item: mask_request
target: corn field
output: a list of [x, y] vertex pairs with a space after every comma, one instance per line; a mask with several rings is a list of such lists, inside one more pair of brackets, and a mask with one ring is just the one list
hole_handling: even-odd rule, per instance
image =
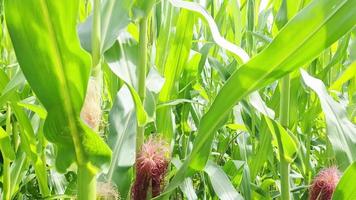
[[96, 200], [270, 200], [356, 200], [356, 0], [0, 0], [0, 197], [4, 200]]

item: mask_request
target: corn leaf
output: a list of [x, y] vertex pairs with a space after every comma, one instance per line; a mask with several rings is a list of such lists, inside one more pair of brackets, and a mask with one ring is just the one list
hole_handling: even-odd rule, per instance
[[[173, 43], [170, 48], [169, 54], [167, 60], [161, 73], [162, 73], [165, 79], [165, 82], [161, 91], [159, 95], [159, 103], [167, 102], [173, 100], [177, 92], [176, 86], [180, 76], [187, 61], [189, 56], [190, 49], [192, 44], [192, 40], [194, 20], [194, 15], [193, 15], [187, 11], [184, 11], [179, 14], [177, 25], [176, 26], [178, 30], [173, 39]], [[169, 142], [173, 136], [173, 120], [171, 116], [172, 110], [171, 106], [165, 106], [157, 109], [157, 120], [156, 118], [158, 132], [162, 133]]]
[[352, 63], [333, 84], [330, 88], [334, 90], [340, 90], [343, 84], [345, 83], [356, 76], [356, 61]]
[[276, 140], [276, 138], [281, 138], [281, 143], [278, 143], [278, 141], [275, 141], [275, 145], [279, 148], [283, 148], [284, 155], [284, 159], [288, 162], [291, 163], [294, 159], [298, 150], [299, 146], [298, 140], [296, 139], [294, 135], [284, 128], [281, 124], [274, 120], [269, 119], [268, 117], [264, 116], [263, 123], [265, 123], [273, 137]]
[[355, 162], [347, 168], [340, 180], [333, 194], [332, 199], [334, 200], [345, 199], [353, 199], [356, 195], [356, 186], [354, 183], [354, 182], [356, 178], [356, 162]]
[[301, 69], [301, 73], [305, 84], [309, 87], [315, 92], [316, 92], [320, 100], [322, 109], [324, 110], [327, 126], [327, 131], [328, 137], [333, 147], [338, 164], [341, 169], [344, 169], [356, 160], [356, 126], [347, 118], [347, 114], [346, 110], [344, 106], [337, 102], [329, 95], [323, 82], [322, 81], [311, 76], [305, 71]]
[[[6, 15], [6, 20], [10, 35], [19, 64], [28, 82], [48, 113], [44, 126], [44, 133], [48, 140], [56, 144], [58, 149], [58, 154], [56, 160], [56, 166], [60, 172], [64, 172], [74, 161], [79, 164], [83, 164], [89, 161], [96, 167], [102, 167], [110, 162], [111, 156], [111, 152], [108, 146], [101, 140], [100, 136], [84, 124], [80, 118], [80, 112], [83, 104], [88, 81], [90, 73], [90, 56], [80, 47], [79, 40], [76, 31], [76, 26], [79, 2], [70, 0], [61, 1], [33, 0], [25, 1], [17, 0], [5, 1]], [[31, 19], [30, 23], [27, 19]]]
[[236, 190], [233, 186], [227, 175], [225, 173], [218, 165], [210, 161], [209, 161], [204, 170], [208, 175], [210, 179], [213, 188], [216, 194], [220, 199], [229, 200], [242, 200], [244, 199]]
[[322, 1], [314, 0], [284, 26], [284, 27], [269, 45], [259, 54], [235, 71], [219, 92], [207, 113], [201, 118], [197, 136], [194, 143], [194, 147], [190, 155], [165, 190], [170, 191], [178, 186], [181, 181], [187, 176], [193, 174], [194, 171], [203, 169], [209, 157], [212, 142], [215, 134], [224, 119], [228, 114], [235, 104], [252, 92], [265, 86], [282, 77], [286, 74], [307, 63], [317, 56], [326, 48], [350, 30], [356, 22], [356, 13], [353, 9], [356, 5], [356, 1], [352, 0], [326, 0]]
[[[103, 0], [101, 4], [101, 34], [102, 38], [101, 47], [101, 52], [104, 52], [110, 48], [115, 42], [121, 31], [129, 24], [130, 20], [129, 13], [132, 5], [132, 1], [128, 0]], [[93, 15], [90, 15], [86, 20], [86, 21], [78, 26], [78, 32], [80, 39], [81, 44], [87, 51], [91, 51], [92, 44], [91, 43], [92, 26], [93, 20]]]
[[2, 127], [0, 127], [0, 148], [3, 155], [4, 156], [8, 159], [13, 160], [15, 159], [15, 153], [11, 144], [10, 137]]

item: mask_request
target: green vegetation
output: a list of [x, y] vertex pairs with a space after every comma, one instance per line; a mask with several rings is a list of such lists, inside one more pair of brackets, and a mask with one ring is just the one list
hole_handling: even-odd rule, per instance
[[[76, 199], [83, 200], [106, 199], [186, 199], [190, 200], [205, 199], [239, 200], [272, 199], [349, 200], [355, 197], [356, 126], [356, 0], [204, 0], [199, 1], [165, 0], [0, 0], [0, 62], [0, 195], [2, 199]], [[321, 185], [329, 188], [324, 190]]]

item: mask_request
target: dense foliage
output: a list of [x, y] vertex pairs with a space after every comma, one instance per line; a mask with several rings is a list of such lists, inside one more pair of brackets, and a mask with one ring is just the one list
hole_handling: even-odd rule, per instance
[[82, 200], [105, 199], [220, 199], [227, 200], [276, 199], [347, 200], [355, 198], [356, 152], [356, 0], [199, 0], [194, 1], [166, 0], [0, 0], [0, 18], [2, 28], [0, 32], [0, 126], [1, 176], [0, 193], [2, 199], [77, 199]]

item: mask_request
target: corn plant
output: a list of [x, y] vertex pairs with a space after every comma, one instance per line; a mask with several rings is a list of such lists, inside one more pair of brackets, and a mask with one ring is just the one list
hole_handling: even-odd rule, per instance
[[42, 0], [0, 0], [0, 59], [0, 195], [3, 200], [18, 199], [130, 199], [135, 200], [158, 199], [208, 199], [237, 200], [272, 199], [347, 200], [355, 198], [356, 132], [356, 0], [350, 0], [151, 0], [64, 0], [60, 1]]

